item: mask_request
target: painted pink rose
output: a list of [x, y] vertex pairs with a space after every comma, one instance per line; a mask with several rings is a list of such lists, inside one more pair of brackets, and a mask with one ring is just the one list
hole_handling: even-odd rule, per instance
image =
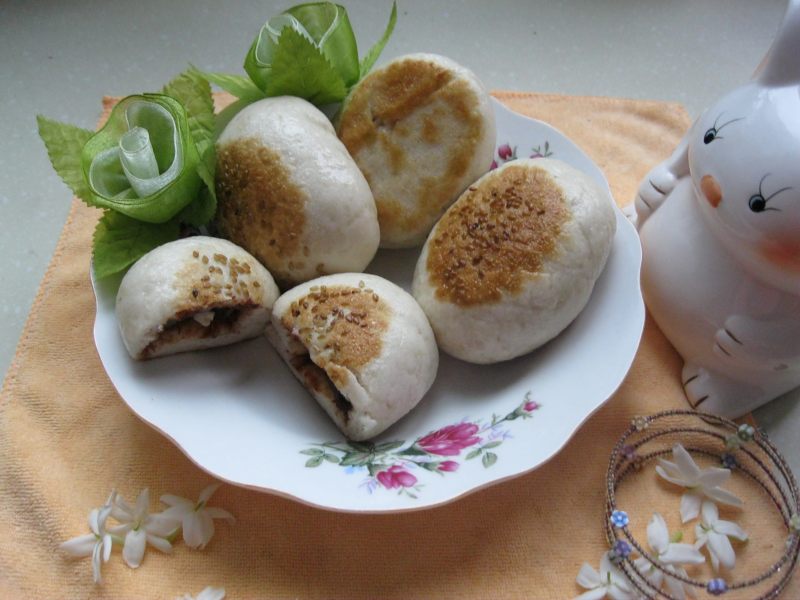
[[455, 472], [459, 468], [459, 464], [454, 461], [447, 460], [440, 463], [437, 468], [439, 471], [446, 472]]
[[459, 454], [461, 450], [480, 442], [480, 438], [474, 435], [478, 432], [478, 425], [471, 423], [461, 423], [453, 425], [447, 426], [437, 431], [433, 432], [422, 438], [417, 442], [418, 446], [429, 453], [442, 456], [455, 456]]
[[493, 160], [490, 166], [490, 170], [493, 170], [497, 168], [498, 167], [498, 163], [494, 160]]
[[413, 487], [417, 482], [417, 478], [399, 465], [393, 465], [386, 470], [379, 472], [376, 476], [378, 480], [385, 488], [390, 489], [405, 487]]
[[528, 412], [531, 412], [540, 408], [540, 404], [537, 402], [533, 401], [529, 401], [524, 404], [524, 410]]
[[497, 148], [497, 152], [499, 157], [504, 160], [508, 160], [513, 154], [513, 152], [509, 144], [504, 144]]

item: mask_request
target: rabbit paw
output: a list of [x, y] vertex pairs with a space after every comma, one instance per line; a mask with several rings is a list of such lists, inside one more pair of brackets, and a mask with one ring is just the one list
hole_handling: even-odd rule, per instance
[[753, 406], [761, 403], [762, 391], [758, 388], [730, 378], [719, 372], [707, 370], [692, 363], [685, 363], [682, 372], [682, 383], [688, 402], [693, 409], [723, 416], [729, 418], [735, 418], [745, 413]]
[[721, 358], [762, 369], [778, 371], [787, 369], [789, 365], [775, 356], [782, 351], [788, 351], [792, 340], [782, 341], [783, 333], [788, 330], [792, 339], [795, 333], [788, 327], [781, 328], [773, 326], [772, 330], [766, 329], [763, 324], [759, 327], [758, 322], [743, 316], [733, 315], [725, 320], [722, 328], [718, 329], [715, 335], [713, 351]]
[[638, 218], [638, 226], [641, 226], [650, 215], [657, 210], [662, 203], [665, 197], [671, 193], [677, 183], [677, 179], [673, 172], [667, 168], [663, 163], [651, 170], [639, 186], [634, 204]]

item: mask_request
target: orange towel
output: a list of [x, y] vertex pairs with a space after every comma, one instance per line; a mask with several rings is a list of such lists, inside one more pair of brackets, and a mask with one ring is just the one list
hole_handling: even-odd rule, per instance
[[[99, 212], [75, 201], [33, 307], [0, 398], [0, 598], [171, 598], [209, 586], [225, 587], [229, 598], [570, 598], [582, 592], [574, 580], [584, 560], [596, 566], [606, 548], [602, 527], [608, 453], [633, 416], [685, 405], [679, 380], [681, 360], [650, 319], [636, 360], [622, 388], [579, 431], [562, 452], [536, 471], [435, 509], [397, 515], [354, 515], [321, 511], [285, 499], [227, 485], [217, 491], [212, 504], [226, 508], [238, 518], [235, 524], [221, 523], [205, 551], [192, 551], [180, 542], [170, 556], [150, 549], [140, 569], [133, 571], [124, 564], [117, 550], [103, 569], [103, 585], [93, 585], [89, 560], [71, 560], [58, 551], [58, 543], [85, 532], [88, 510], [102, 503], [114, 486], [129, 500], [147, 486], [153, 498], [168, 492], [192, 498], [211, 480], [170, 442], [136, 418], [118, 398], [97, 357], [92, 336], [94, 301], [88, 276], [91, 236]], [[668, 155], [690, 123], [680, 105], [649, 101], [495, 92], [513, 110], [551, 123], [580, 145], [604, 170], [619, 204], [627, 204], [648, 169]], [[767, 504], [752, 506], [740, 520], [752, 539], [739, 553], [742, 559], [782, 553], [783, 539]], [[678, 494], [662, 486], [660, 499], [653, 498], [653, 505], [667, 503], [677, 513]], [[785, 597], [800, 598], [796, 580]], [[682, 528], [693, 541], [693, 524]]]

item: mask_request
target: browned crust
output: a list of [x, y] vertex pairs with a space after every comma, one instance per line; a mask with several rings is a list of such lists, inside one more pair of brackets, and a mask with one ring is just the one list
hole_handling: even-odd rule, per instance
[[332, 287], [323, 286], [311, 291], [306, 295], [292, 303], [281, 319], [282, 325], [307, 348], [316, 347], [314, 360], [327, 374], [337, 387], [343, 387], [347, 381], [347, 371], [356, 372], [381, 354], [383, 333], [388, 329], [391, 308], [372, 290], [365, 287], [336, 286]]
[[306, 195], [293, 182], [279, 154], [265, 147], [257, 139], [250, 138], [227, 143], [217, 150], [216, 190], [219, 204], [217, 216], [217, 225], [224, 236], [244, 248], [265, 265], [278, 282], [286, 283], [293, 280], [292, 270], [305, 268], [304, 256], [309, 250], [302, 244], [306, 223], [305, 211]]
[[514, 295], [520, 292], [526, 279], [538, 273], [544, 261], [554, 253], [563, 224], [569, 220], [571, 215], [562, 191], [552, 176], [541, 167], [527, 167], [514, 165], [487, 177], [476, 186], [471, 186], [445, 214], [437, 225], [428, 247], [427, 271], [437, 299], [465, 307], [495, 303], [505, 295]]
[[[375, 72], [362, 81], [349, 99], [339, 123], [339, 136], [371, 185], [375, 198], [381, 232], [399, 232], [418, 231], [430, 226], [463, 189], [465, 177], [484, 132], [484, 118], [478, 109], [479, 99], [474, 89], [464, 80], [455, 78], [451, 70], [427, 59], [405, 59]], [[423, 120], [421, 139], [414, 140], [415, 144], [441, 145], [441, 129], [436, 120], [448, 115], [459, 123], [460, 132], [458, 146], [441, 147], [449, 158], [444, 172], [422, 176], [416, 190], [397, 189], [397, 194], [411, 194], [415, 199], [411, 210], [396, 197], [377, 193], [374, 183], [377, 179], [401, 175], [408, 165], [405, 151], [399, 142], [413, 135], [405, 123], [420, 109], [435, 102], [442, 107]], [[373, 152], [376, 148], [382, 150], [388, 160], [388, 171], [373, 172], [362, 157]]]

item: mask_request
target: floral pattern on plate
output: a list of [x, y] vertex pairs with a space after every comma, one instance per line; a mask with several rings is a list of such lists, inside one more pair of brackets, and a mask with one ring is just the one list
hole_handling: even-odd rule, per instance
[[[506, 142], [500, 145], [496, 149], [496, 157], [491, 164], [490, 171], [505, 163], [518, 159], [517, 150], [517, 145], [512, 148], [510, 144]], [[528, 157], [533, 159], [550, 157], [554, 154], [550, 148], [549, 141], [545, 140], [543, 144], [531, 148], [531, 153]]]
[[448, 425], [418, 438], [410, 444], [405, 441], [389, 441], [377, 443], [346, 441], [317, 443], [299, 453], [309, 456], [304, 466], [315, 469], [326, 462], [340, 466], [348, 473], [366, 473], [368, 477], [359, 485], [371, 494], [379, 490], [395, 490], [399, 493], [416, 499], [424, 484], [420, 483], [420, 478], [425, 472], [443, 475], [458, 471], [462, 452], [469, 450], [463, 457], [464, 462], [480, 457], [483, 468], [489, 468], [498, 461], [496, 450], [507, 439], [512, 437], [508, 423], [518, 419], [530, 419], [541, 404], [531, 399], [530, 391], [514, 410], [502, 417], [493, 414], [489, 421], [465, 419], [458, 423]]

